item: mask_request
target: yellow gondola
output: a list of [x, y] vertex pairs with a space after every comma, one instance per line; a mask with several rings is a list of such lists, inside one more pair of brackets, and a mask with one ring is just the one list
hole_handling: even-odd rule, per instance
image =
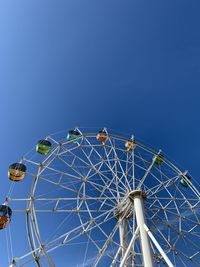
[[129, 140], [127, 141], [126, 141], [125, 146], [129, 152], [130, 149], [131, 150], [133, 150], [136, 146], [136, 144], [134, 140]]
[[11, 165], [10, 164], [8, 172], [8, 176], [10, 180], [18, 182], [19, 181], [23, 180], [25, 176], [26, 172], [26, 166], [24, 164], [20, 163], [15, 163]]

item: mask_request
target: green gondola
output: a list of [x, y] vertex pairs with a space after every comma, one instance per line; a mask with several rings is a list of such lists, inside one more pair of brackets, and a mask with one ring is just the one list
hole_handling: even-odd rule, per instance
[[165, 160], [163, 155], [159, 154], [156, 155], [155, 154], [153, 159], [157, 165], [162, 165], [163, 164]]
[[46, 155], [51, 151], [51, 146], [52, 146], [51, 142], [50, 142], [47, 140], [39, 140], [36, 146], [36, 151], [41, 154]]

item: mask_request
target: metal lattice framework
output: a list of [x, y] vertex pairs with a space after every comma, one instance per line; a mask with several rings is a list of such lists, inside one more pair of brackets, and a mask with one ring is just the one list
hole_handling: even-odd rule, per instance
[[27, 234], [31, 250], [24, 255], [13, 259], [10, 266], [55, 266], [64, 267], [69, 261], [71, 266], [118, 266], [137, 267], [166, 266], [187, 267], [200, 266], [200, 219], [199, 213], [200, 193], [191, 180], [187, 180], [187, 187], [183, 187], [179, 181], [186, 175], [167, 159], [161, 164], [156, 164], [156, 156], [159, 152], [149, 148], [135, 140], [135, 148], [128, 150], [124, 145], [128, 138], [108, 132], [109, 137], [105, 144], [100, 142], [96, 138], [96, 131], [92, 133], [79, 129], [82, 137], [70, 141], [65, 138], [66, 133], [59, 133], [46, 137], [53, 145], [51, 152], [46, 156], [42, 156], [33, 151], [24, 156], [22, 161], [27, 167], [28, 171], [26, 179], [32, 179], [32, 186], [26, 198], [15, 197], [9, 196], [8, 200], [13, 208], [16, 204], [21, 207], [13, 212], [24, 212], [26, 216]]

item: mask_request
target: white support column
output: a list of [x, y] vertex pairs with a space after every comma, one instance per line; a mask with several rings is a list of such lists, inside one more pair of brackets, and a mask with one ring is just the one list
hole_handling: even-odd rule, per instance
[[174, 266], [166, 254], [157, 241], [149, 229], [145, 224], [144, 227], [149, 236], [154, 244], [157, 248], [163, 258], [169, 267], [174, 267]]
[[123, 257], [128, 246], [128, 241], [127, 230], [126, 219], [122, 218], [124, 219], [119, 219], [121, 220], [119, 228], [120, 242], [121, 247], [122, 249], [121, 248], [122, 254], [121, 252], [122, 256]]
[[[128, 247], [128, 239], [127, 224], [127, 220], [124, 218], [120, 219], [121, 221], [119, 228], [120, 241], [121, 251], [121, 259], [122, 261], [124, 257]], [[124, 266], [126, 267], [130, 267], [130, 258], [129, 260], [127, 256], [126, 259]]]
[[149, 237], [144, 227], [145, 223], [146, 225], [145, 218], [143, 200], [143, 195], [141, 191], [139, 190], [135, 191], [133, 191], [130, 195], [131, 199], [132, 198], [134, 202], [135, 215], [136, 214], [137, 225], [139, 229], [141, 245], [142, 249], [142, 253], [143, 257], [144, 267], [153, 267], [154, 265], [152, 255], [152, 251], [149, 240]]
[[129, 255], [134, 242], [137, 237], [138, 231], [139, 233], [139, 229], [138, 226], [134, 234], [133, 235], [128, 247], [122, 260], [121, 259], [120, 267], [124, 267], [126, 262]]

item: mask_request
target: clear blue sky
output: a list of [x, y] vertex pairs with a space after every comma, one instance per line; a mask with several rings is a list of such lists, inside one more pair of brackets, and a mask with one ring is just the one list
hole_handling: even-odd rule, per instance
[[[0, 0], [0, 119], [1, 123], [0, 140], [1, 151], [0, 172], [0, 198], [2, 202], [8, 191], [10, 184], [7, 178], [7, 168], [9, 164], [16, 161], [24, 154], [34, 146], [36, 141], [47, 134], [75, 126], [106, 126], [120, 132], [134, 133], [136, 137], [157, 148], [162, 148], [171, 159], [190, 170], [193, 176], [199, 181], [200, 137], [200, 30], [199, 1], [173, 0], [168, 1], [150, 0], [129, 0], [125, 1], [113, 0], [89, 0], [62, 0], [58, 1], [46, 0], [29, 0], [7, 1]], [[0, 232], [1, 249], [0, 254], [0, 265], [6, 267], [7, 262], [4, 245], [5, 241], [5, 234]], [[13, 231], [18, 227], [13, 225]]]

